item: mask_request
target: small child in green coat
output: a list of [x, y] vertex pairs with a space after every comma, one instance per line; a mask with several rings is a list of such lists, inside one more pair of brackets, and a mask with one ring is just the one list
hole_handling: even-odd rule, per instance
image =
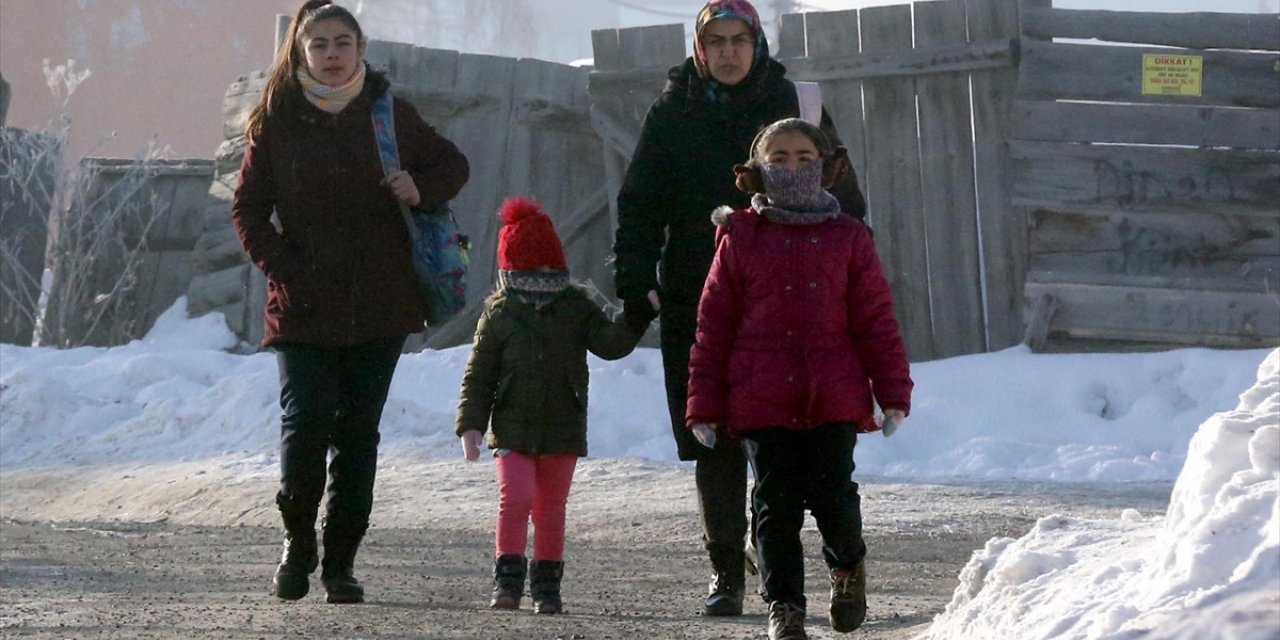
[[497, 256], [499, 271], [497, 290], [490, 296], [476, 329], [472, 351], [463, 378], [455, 427], [467, 460], [476, 461], [486, 430], [489, 447], [494, 450], [500, 492], [491, 608], [516, 610], [523, 594], [526, 569], [525, 553], [530, 515], [535, 528], [533, 561], [526, 566], [536, 613], [558, 613], [561, 609], [560, 584], [563, 571], [565, 507], [577, 459], [587, 454], [588, 351], [610, 361], [630, 354], [652, 319], [632, 311], [615, 323], [580, 288], [571, 284], [563, 250], [550, 218], [531, 199], [515, 198], [505, 201], [499, 212], [504, 224], [499, 233]]

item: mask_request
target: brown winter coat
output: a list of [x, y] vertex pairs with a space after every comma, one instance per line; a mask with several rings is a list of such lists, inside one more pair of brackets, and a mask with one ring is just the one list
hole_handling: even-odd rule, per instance
[[[373, 101], [388, 90], [389, 84], [382, 74], [369, 71], [363, 92], [339, 114], [328, 114], [314, 107], [298, 92], [288, 97], [289, 107], [265, 123], [262, 131], [246, 149], [231, 214], [241, 241], [254, 263], [267, 275], [268, 294], [264, 324], [264, 345], [287, 343], [345, 346], [422, 331], [426, 305], [412, 266], [408, 233], [396, 200], [382, 181], [384, 177], [372, 127], [371, 108]], [[407, 101], [394, 99], [394, 121], [402, 167], [412, 175], [426, 209], [455, 197], [470, 176], [468, 162], [456, 146], [425, 123]], [[273, 210], [279, 218], [279, 229], [270, 222]]]
[[477, 327], [472, 351], [464, 374], [456, 420], [456, 435], [472, 430], [483, 433], [491, 428], [487, 443], [491, 449], [509, 449], [533, 455], [568, 453], [587, 456], [588, 351], [606, 360], [616, 360], [632, 352], [641, 335], [622, 322], [611, 322], [583, 290], [572, 286], [540, 310], [500, 291], [491, 297]]

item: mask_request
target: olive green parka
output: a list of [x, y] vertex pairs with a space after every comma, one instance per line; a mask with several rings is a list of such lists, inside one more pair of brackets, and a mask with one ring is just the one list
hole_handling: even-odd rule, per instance
[[568, 453], [587, 456], [588, 351], [606, 360], [620, 359], [632, 352], [641, 336], [620, 319], [611, 322], [584, 290], [572, 285], [549, 303], [538, 309], [500, 290], [490, 297], [476, 328], [472, 351], [463, 376], [456, 422], [456, 435], [469, 431], [489, 432], [487, 440], [490, 449], [507, 449], [533, 455]]

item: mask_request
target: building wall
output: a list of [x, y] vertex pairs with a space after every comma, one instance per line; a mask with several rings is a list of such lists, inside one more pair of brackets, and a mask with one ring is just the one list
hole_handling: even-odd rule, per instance
[[169, 145], [173, 157], [211, 157], [222, 139], [220, 110], [225, 89], [238, 75], [270, 65], [274, 44], [274, 15], [295, 9], [298, 0], [0, 0], [0, 71], [13, 90], [6, 125], [27, 129], [41, 129], [57, 114], [42, 69], [43, 58], [55, 66], [72, 58], [76, 68], [93, 72], [71, 99], [72, 134], [68, 150], [72, 159], [87, 155], [134, 158], [154, 136], [160, 146]]

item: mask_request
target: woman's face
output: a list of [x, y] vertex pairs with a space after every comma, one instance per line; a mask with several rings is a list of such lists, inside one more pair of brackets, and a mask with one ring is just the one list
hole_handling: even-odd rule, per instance
[[303, 48], [307, 70], [314, 79], [328, 86], [339, 86], [347, 82], [356, 72], [363, 57], [363, 48], [355, 31], [339, 19], [329, 19], [310, 23], [302, 37]]
[[720, 18], [707, 23], [700, 37], [703, 50], [706, 54], [708, 70], [714, 79], [727, 86], [733, 86], [745, 79], [750, 72], [753, 64], [756, 40], [747, 24], [741, 20], [732, 18]]
[[795, 170], [808, 163], [818, 159], [820, 155], [813, 141], [806, 135], [798, 131], [785, 131], [774, 134], [763, 143], [761, 151], [764, 162], [782, 165], [791, 170]]

